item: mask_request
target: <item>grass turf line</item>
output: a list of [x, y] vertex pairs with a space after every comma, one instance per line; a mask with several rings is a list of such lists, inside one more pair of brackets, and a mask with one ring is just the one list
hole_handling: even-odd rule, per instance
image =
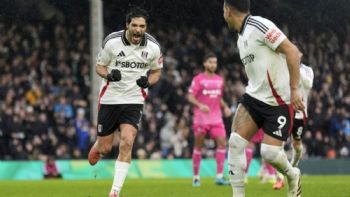
[[[43, 181], [0, 181], [0, 196], [13, 197], [19, 197], [23, 196], [30, 197], [107, 197], [113, 180], [85, 180], [81, 181], [63, 180], [45, 180]], [[120, 197], [209, 197], [231, 197], [231, 186], [216, 186], [213, 179], [209, 178], [201, 179], [202, 187], [194, 188], [191, 184], [192, 179], [127, 179]], [[350, 197], [350, 176], [302, 176], [302, 197]], [[246, 197], [253, 197], [257, 196], [261, 197], [286, 196], [286, 187], [279, 191], [272, 190], [272, 185], [268, 183], [262, 185], [257, 178], [250, 178], [249, 182], [246, 186]]]

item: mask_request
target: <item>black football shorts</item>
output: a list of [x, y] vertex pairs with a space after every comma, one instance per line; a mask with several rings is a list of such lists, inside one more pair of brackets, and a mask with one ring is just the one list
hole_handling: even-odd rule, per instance
[[297, 140], [301, 140], [301, 138], [305, 130], [306, 126], [305, 121], [306, 123], [306, 120], [300, 119], [294, 119], [293, 129], [292, 130], [292, 134], [293, 138]]
[[97, 133], [98, 136], [106, 136], [111, 134], [117, 129], [119, 129], [120, 124], [129, 124], [133, 126], [137, 129], [140, 122], [141, 121], [143, 106], [142, 104], [101, 104], [100, 108], [98, 112]]
[[259, 100], [254, 98], [247, 94], [244, 94], [241, 103], [247, 110], [259, 128], [263, 128], [264, 132], [265, 133], [275, 138], [283, 141], [287, 140], [290, 134], [292, 128], [294, 116], [294, 111], [291, 105], [286, 105], [272, 106], [265, 103]]

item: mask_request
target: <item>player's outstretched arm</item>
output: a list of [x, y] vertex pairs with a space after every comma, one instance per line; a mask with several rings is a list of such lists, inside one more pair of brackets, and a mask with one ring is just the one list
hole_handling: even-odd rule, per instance
[[278, 52], [285, 54], [289, 72], [290, 78], [291, 98], [291, 102], [296, 110], [304, 110], [305, 107], [302, 101], [302, 97], [300, 93], [299, 86], [300, 76], [300, 72], [299, 68], [301, 57], [302, 55], [297, 47], [286, 38], [281, 43], [276, 50]]

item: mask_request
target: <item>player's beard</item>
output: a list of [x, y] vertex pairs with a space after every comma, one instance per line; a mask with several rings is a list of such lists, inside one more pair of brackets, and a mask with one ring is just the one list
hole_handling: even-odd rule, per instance
[[139, 44], [141, 42], [142, 38], [144, 35], [144, 33], [139, 32], [141, 33], [129, 31], [128, 33], [131, 34], [129, 37], [131, 43], [135, 44]]
[[214, 69], [206, 68], [206, 70], [205, 68], [206, 72], [210, 74], [214, 74], [216, 70], [217, 69], [212, 68]]

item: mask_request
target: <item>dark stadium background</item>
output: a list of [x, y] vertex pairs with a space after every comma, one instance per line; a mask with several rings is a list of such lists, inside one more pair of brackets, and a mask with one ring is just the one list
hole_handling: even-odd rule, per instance
[[[151, 14], [151, 25], [161, 24], [165, 26], [177, 27], [185, 24], [187, 25], [204, 27], [212, 29], [221, 28], [224, 23], [222, 15], [222, 1], [199, 0], [185, 1], [170, 0], [166, 1], [162, 0], [132, 0], [128, 1], [118, 0], [103, 0], [105, 8], [104, 14], [105, 24], [110, 28], [114, 27], [118, 28], [124, 21], [124, 17], [128, 7], [134, 5], [138, 5], [147, 9]], [[252, 0], [252, 14], [264, 16], [278, 22], [288, 22], [289, 25], [297, 27], [304, 31], [309, 28], [318, 26], [318, 29], [323, 30], [332, 28], [340, 32], [344, 33], [344, 24], [349, 20], [350, 14], [348, 11], [349, 7], [349, 3], [345, 0], [309, 0], [305, 1], [301, 0]], [[22, 0], [1, 0], [1, 5], [0, 10], [2, 16], [13, 21], [18, 20], [29, 21], [27, 22], [42, 20], [42, 16], [36, 10], [41, 0], [28, 1]], [[84, 21], [88, 24], [89, 8], [88, 1], [81, 0], [75, 1], [63, 0], [59, 1], [53, 0], [47, 0], [46, 2], [63, 12], [66, 18], [73, 22], [77, 20]]]

